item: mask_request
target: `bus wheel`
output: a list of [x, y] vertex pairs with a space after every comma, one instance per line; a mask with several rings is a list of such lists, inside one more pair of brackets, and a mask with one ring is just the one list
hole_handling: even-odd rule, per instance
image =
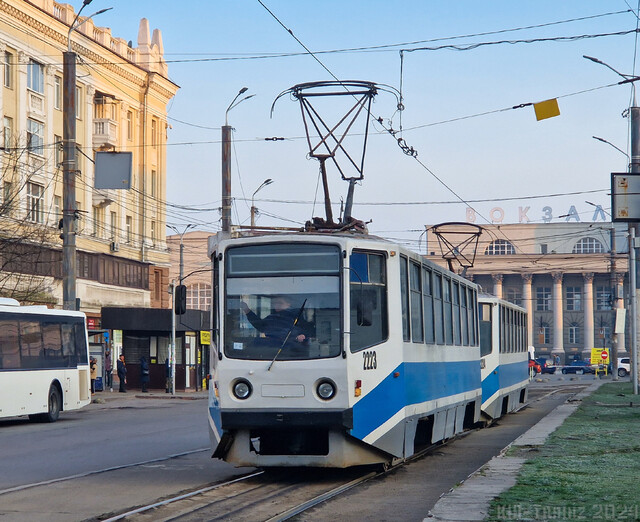
[[42, 415], [42, 420], [45, 422], [55, 422], [58, 418], [60, 413], [61, 407], [61, 398], [60, 393], [55, 385], [51, 385], [49, 390], [48, 399], [48, 412]]

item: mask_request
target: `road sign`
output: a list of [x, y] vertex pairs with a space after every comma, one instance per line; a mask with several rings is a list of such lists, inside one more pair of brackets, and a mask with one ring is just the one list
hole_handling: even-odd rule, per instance
[[600, 353], [600, 358], [604, 360], [606, 360], [608, 358], [608, 354], [607, 350], [602, 350], [601, 355]]

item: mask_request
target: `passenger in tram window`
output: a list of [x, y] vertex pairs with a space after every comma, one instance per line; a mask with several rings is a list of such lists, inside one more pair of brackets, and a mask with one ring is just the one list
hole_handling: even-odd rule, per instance
[[265, 334], [266, 338], [272, 341], [274, 345], [281, 345], [286, 341], [289, 343], [298, 343], [301, 345], [307, 345], [314, 332], [313, 324], [302, 319], [302, 307], [298, 308], [292, 308], [291, 298], [285, 295], [273, 296], [270, 303], [274, 312], [262, 319], [254, 312], [250, 310], [248, 306], [245, 302], [241, 301], [240, 306], [250, 324], [257, 330]]

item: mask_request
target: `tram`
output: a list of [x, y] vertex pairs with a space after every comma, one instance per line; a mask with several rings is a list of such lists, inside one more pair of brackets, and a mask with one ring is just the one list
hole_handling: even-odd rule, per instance
[[423, 448], [456, 435], [480, 421], [483, 398], [477, 285], [398, 245], [361, 234], [286, 233], [224, 240], [211, 239], [209, 250], [213, 264], [214, 314], [212, 361], [208, 420], [214, 455], [237, 466], [298, 466], [343, 467], [366, 464], [390, 464], [408, 458]]

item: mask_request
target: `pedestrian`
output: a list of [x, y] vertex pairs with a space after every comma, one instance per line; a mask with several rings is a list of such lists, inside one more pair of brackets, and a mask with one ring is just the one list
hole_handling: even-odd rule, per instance
[[125, 362], [124, 354], [121, 354], [117, 362], [117, 373], [120, 383], [119, 392], [126, 393], [126, 378], [127, 370]]
[[91, 395], [95, 394], [95, 383], [97, 376], [97, 359], [91, 356], [90, 361], [90, 369], [91, 391]]
[[172, 375], [172, 370], [169, 358], [168, 357], [165, 361], [165, 374], [166, 378], [165, 385], [165, 392], [167, 393], [171, 393], [172, 381], [171, 377]]
[[113, 371], [111, 352], [108, 347], [105, 352], [105, 369], [106, 385], [112, 393], [113, 389], [113, 380], [112, 369]]
[[140, 360], [140, 371], [141, 375], [140, 379], [143, 393], [148, 393], [147, 386], [149, 382], [150, 378], [150, 372], [149, 365], [146, 359], [143, 355]]

